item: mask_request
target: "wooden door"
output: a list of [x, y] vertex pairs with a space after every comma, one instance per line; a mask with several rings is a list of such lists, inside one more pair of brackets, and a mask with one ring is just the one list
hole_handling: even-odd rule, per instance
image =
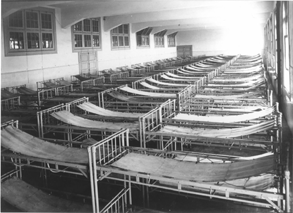
[[84, 52], [79, 52], [79, 66], [80, 74], [87, 74], [92, 73], [97, 70], [97, 62], [96, 51], [85, 51], [87, 52], [82, 51]]
[[177, 57], [183, 57], [183, 58], [188, 56], [192, 56], [192, 45], [180, 45], [182, 46], [177, 46]]

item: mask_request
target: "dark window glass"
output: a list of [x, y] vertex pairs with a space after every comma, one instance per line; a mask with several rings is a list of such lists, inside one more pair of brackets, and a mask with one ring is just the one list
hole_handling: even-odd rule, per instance
[[9, 45], [10, 43], [9, 48], [12, 49], [24, 49], [24, 40], [23, 33], [21, 32], [10, 32], [9, 35]]
[[118, 47], [118, 37], [117, 36], [113, 36], [112, 39], [112, 46], [116, 47], [117, 45]]
[[112, 28], [112, 33], [115, 33], [113, 34], [118, 33], [118, 27], [113, 29]]
[[52, 29], [52, 25], [51, 14], [46, 14], [42, 13], [41, 16], [42, 29]]
[[73, 28], [74, 31], [82, 31], [82, 21], [81, 21], [77, 23], [76, 23]]
[[119, 46], [124, 46], [123, 37], [124, 36], [119, 36]]
[[28, 49], [38, 49], [39, 47], [40, 40], [39, 39], [39, 33], [27, 33], [27, 41]]
[[99, 32], [99, 21], [97, 20], [92, 20], [93, 32]]
[[20, 12], [16, 12], [10, 15], [9, 18], [9, 26], [12, 27], [17, 27], [22, 28], [23, 26], [23, 20], [22, 13], [23, 15], [22, 11], [18, 11]]
[[125, 46], [129, 46], [129, 39], [126, 35], [126, 37], [124, 37], [124, 44]]
[[45, 48], [53, 48], [53, 34], [51, 33], [42, 33], [42, 47]]
[[88, 19], [84, 19], [86, 20], [83, 20], [84, 27], [84, 31], [88, 32], [91, 31], [90, 24], [90, 20]]
[[118, 33], [123, 33], [123, 25], [120, 25], [118, 28]]
[[99, 47], [99, 35], [93, 35], [93, 47]]
[[129, 28], [128, 24], [125, 24], [124, 27], [124, 34], [128, 34], [129, 30]]
[[82, 47], [82, 35], [78, 34], [76, 34], [74, 35], [75, 47]]
[[26, 23], [28, 28], [37, 28], [39, 27], [38, 20], [38, 13], [36, 12], [26, 12]]
[[84, 35], [84, 41], [85, 47], [91, 47], [91, 35]]

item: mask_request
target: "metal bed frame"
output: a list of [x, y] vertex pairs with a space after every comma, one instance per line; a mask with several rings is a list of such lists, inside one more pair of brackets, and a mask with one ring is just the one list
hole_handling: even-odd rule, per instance
[[[143, 112], [147, 112], [150, 110], [158, 106], [164, 102], [160, 98], [160, 102], [154, 101], [159, 99], [155, 98], [147, 97], [144, 98], [149, 100], [149, 102], [141, 103], [131, 103], [120, 101], [118, 101], [108, 95], [110, 92], [119, 90], [119, 88], [126, 86], [124, 85], [121, 86], [116, 88], [112, 88], [101, 92], [99, 94], [99, 102], [98, 106], [102, 107], [103, 108], [111, 109], [121, 111], [127, 111], [133, 108], [135, 113], [136, 112], [140, 112], [142, 111], [138, 110], [141, 106], [148, 106], [146, 111], [144, 109]], [[190, 85], [186, 87], [179, 92], [176, 93], [177, 107], [181, 107], [183, 103], [188, 102], [188, 99], [194, 95], [197, 91], [199, 86], [197, 85], [203, 83], [200, 81], [198, 81], [196, 86], [192, 85]], [[157, 91], [160, 92], [162, 91]]]
[[[63, 123], [63, 122], [58, 120], [51, 116], [52, 113], [62, 111], [70, 111], [70, 104], [61, 104], [38, 112], [37, 113], [37, 120], [38, 126], [39, 138], [46, 139], [53, 139], [57, 137], [64, 140], [71, 141], [75, 141], [78, 139], [91, 137], [101, 139], [105, 138], [113, 133], [117, 132], [117, 129], [106, 129], [101, 127], [97, 128], [87, 128], [79, 127]], [[137, 131], [131, 133], [131, 138], [137, 141], [141, 140], [141, 136], [140, 125]]]
[[[70, 92], [73, 91], [73, 84], [63, 85], [60, 84], [60, 81], [65, 81], [63, 77], [59, 78], [58, 78], [46, 80], [38, 82], [36, 82], [38, 91], [46, 89], [52, 89], [54, 88], [56, 90], [55, 93], [57, 95], [65, 94]], [[45, 85], [48, 83], [53, 86], [51, 86]]]
[[[232, 201], [265, 208], [274, 209], [280, 213], [282, 210], [282, 205], [284, 201], [284, 196], [279, 193], [273, 193], [261, 191], [255, 191], [244, 189], [239, 189], [225, 186], [213, 185], [213, 184], [197, 182], [181, 180], [175, 178], [155, 175], [141, 172], [137, 172], [111, 167], [111, 164], [125, 155], [131, 152], [137, 152], [141, 154], [159, 156], [165, 158], [169, 158], [174, 156], [174, 152], [136, 148], [129, 147], [127, 141], [128, 130], [123, 130], [115, 135], [89, 147], [88, 148], [90, 167], [91, 190], [92, 194], [93, 212], [105, 212], [105, 209], [100, 211], [99, 206], [99, 194], [98, 185], [103, 179], [119, 181], [124, 184], [124, 188], [112, 201], [106, 209], [110, 209], [114, 212], [122, 212], [121, 208], [131, 207], [132, 203], [132, 195], [131, 186], [136, 185], [143, 187], [143, 198], [149, 202], [149, 187], [166, 190], [168, 192], [175, 192], [200, 196], [212, 199], [218, 199]], [[105, 148], [106, 146], [109, 150], [106, 157], [96, 157], [96, 153], [101, 153]], [[226, 155], [222, 160], [227, 159]]]
[[42, 106], [43, 102], [48, 99], [52, 98], [55, 94], [55, 89], [46, 89], [39, 91], [35, 91], [35, 94], [22, 94], [17, 91], [18, 88], [22, 88], [22, 87], [26, 88], [26, 86], [25, 84], [23, 85], [16, 86], [10, 87], [5, 88], [7, 89], [12, 92], [12, 93], [17, 94], [20, 96], [20, 100], [21, 102], [23, 101], [34, 102], [38, 105], [36, 106]]
[[[282, 142], [280, 137], [280, 133], [282, 125], [282, 114], [278, 110], [278, 105], [276, 105], [274, 115], [272, 115], [271, 120], [274, 124], [274, 127], [272, 129], [268, 130], [266, 134], [257, 134], [255, 138], [252, 135], [244, 137], [239, 138], [218, 138], [197, 136], [187, 135], [186, 134], [180, 135], [179, 134], [175, 136], [171, 134], [165, 133], [157, 133], [162, 127], [170, 122], [172, 117], [174, 117], [176, 113], [176, 108], [174, 100], [168, 100], [159, 107], [142, 116], [141, 121], [142, 132], [143, 138], [142, 147], [147, 147], [147, 143], [152, 141], [155, 142], [160, 149], [166, 149], [168, 148], [175, 149], [179, 146], [182, 151], [183, 145], [187, 144], [191, 145], [193, 144], [198, 145], [217, 146], [221, 147], [246, 149], [259, 150], [264, 150], [263, 146], [265, 146], [267, 150], [272, 150], [277, 151], [276, 149]], [[208, 127], [212, 128], [231, 127], [239, 126], [234, 123], [232, 124], [223, 123], [215, 125], [214, 123], [193, 122], [189, 121], [172, 121], [173, 125], [178, 126], [193, 126], [198, 125], [205, 128]], [[150, 118], [154, 118], [155, 116], [155, 120]]]
[[83, 91], [85, 89], [93, 87], [105, 82], [105, 78], [104, 76], [100, 76], [96, 78], [91, 78], [80, 81], [78, 78], [79, 74], [77, 75], [72, 75], [71, 78], [71, 83], [74, 85], [72, 86], [77, 88], [77, 90]]
[[[87, 174], [84, 172], [88, 170], [88, 165], [76, 164], [69, 163], [51, 160], [41, 159], [33, 157], [17, 154], [5, 149], [1, 151], [1, 162], [4, 163], [14, 164], [15, 168], [16, 169], [12, 172], [5, 176], [9, 176], [12, 174], [17, 174], [17, 177], [22, 178], [22, 168], [28, 166], [26, 167], [30, 167], [48, 170], [55, 172], [59, 172], [71, 174], [84, 176], [87, 177]], [[16, 121], [12, 120], [12, 121], [1, 124], [1, 129], [5, 128], [6, 126], [11, 125], [17, 128], [18, 128], [18, 121]]]
[[[20, 96], [14, 96], [16, 97], [12, 97], [3, 99], [1, 97], [1, 111], [10, 110], [17, 108], [20, 104]], [[1, 88], [1, 92], [3, 90], [5, 90], [5, 88]]]

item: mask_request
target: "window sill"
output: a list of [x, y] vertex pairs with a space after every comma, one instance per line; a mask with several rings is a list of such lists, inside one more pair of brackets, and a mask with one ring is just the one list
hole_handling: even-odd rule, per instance
[[137, 49], [150, 49], [150, 46], [137, 46]]
[[92, 51], [100, 51], [103, 49], [101, 48], [81, 48], [79, 49], [73, 49], [72, 53], [73, 52], [77, 52]]
[[123, 50], [130, 50], [130, 47], [117, 47], [113, 48], [112, 46], [111, 50], [115, 51], [118, 50], [116, 51]]
[[35, 55], [39, 55], [52, 54], [56, 54], [57, 52], [57, 50], [49, 50], [43, 51], [39, 50], [41, 51], [26, 51], [16, 52], [18, 51], [13, 52], [9, 52], [5, 54], [6, 57], [17, 56]]

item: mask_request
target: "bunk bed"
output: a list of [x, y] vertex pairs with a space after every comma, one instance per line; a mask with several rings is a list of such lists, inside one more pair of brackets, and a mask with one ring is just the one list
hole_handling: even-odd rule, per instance
[[[102, 141], [100, 144], [91, 145], [88, 149], [90, 157], [90, 169], [93, 210], [99, 212], [99, 192], [97, 189], [97, 185], [104, 180], [112, 180], [119, 181], [124, 184], [124, 190], [128, 192], [130, 205], [132, 202], [132, 196], [131, 189], [132, 185], [142, 186], [147, 192], [149, 187], [156, 188], [170, 192], [177, 192], [202, 196], [214, 199], [220, 199], [243, 203], [268, 208], [281, 209], [281, 203], [284, 198], [282, 194], [268, 192], [263, 190], [274, 187], [275, 165], [274, 156], [271, 154], [259, 156], [255, 156], [246, 159], [236, 156], [212, 155], [201, 153], [197, 153], [151, 149], [146, 149], [131, 147], [126, 143], [124, 148], [115, 146], [115, 151], [110, 148], [116, 138], [111, 139]], [[104, 147], [109, 147], [109, 158], [98, 157], [94, 153], [100, 153]], [[177, 158], [177, 156], [189, 156], [198, 160], [195, 162], [182, 160]], [[250, 182], [248, 189], [244, 186], [246, 182]], [[119, 202], [113, 200], [112, 206]], [[208, 164], [205, 160], [212, 160]], [[214, 163], [212, 159], [218, 160]]]
[[64, 79], [62, 76], [61, 78], [51, 79], [37, 82], [37, 90], [50, 89], [55, 89], [55, 94], [58, 95], [65, 94], [73, 91], [73, 84], [72, 84]]
[[[265, 108], [260, 111], [247, 113], [243, 114], [220, 116], [213, 112], [200, 111], [192, 112], [183, 107], [179, 108], [179, 112], [174, 109], [176, 109], [174, 100], [168, 100], [158, 108], [154, 109], [147, 114], [143, 116], [141, 123], [143, 140], [143, 147], [146, 147], [148, 143], [152, 141], [156, 143], [157, 147], [167, 148], [171, 145], [175, 147], [178, 145], [182, 149], [184, 144], [197, 144], [213, 146], [219, 146], [232, 148], [234, 146], [243, 149], [272, 150], [276, 145], [280, 144], [279, 139], [279, 132], [282, 125], [281, 116], [276, 105], [275, 108], [269, 107]], [[152, 120], [147, 116], [159, 118], [156, 120]], [[229, 110], [226, 110], [226, 115]]]

